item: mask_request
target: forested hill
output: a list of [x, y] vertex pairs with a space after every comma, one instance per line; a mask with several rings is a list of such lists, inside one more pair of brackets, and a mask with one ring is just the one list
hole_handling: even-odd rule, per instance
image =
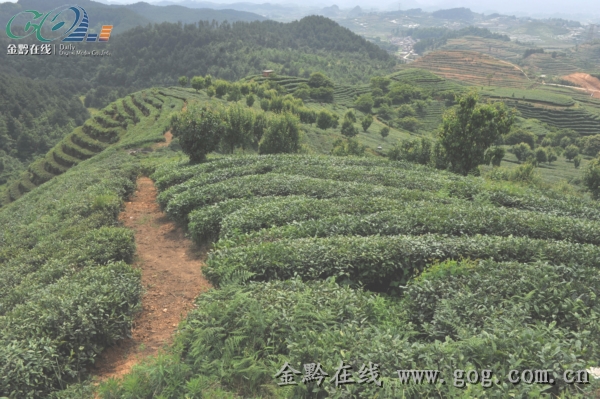
[[[383, 50], [325, 17], [311, 16], [291, 23], [278, 23], [273, 21], [224, 23], [202, 22], [187, 25], [166, 23], [137, 27], [122, 35], [116, 35], [104, 48], [113, 54], [109, 57], [29, 57], [26, 63], [19, 56], [7, 56], [5, 52], [0, 52], [0, 63], [6, 70], [33, 78], [59, 78], [74, 77], [91, 82], [96, 85], [135, 88], [175, 84], [178, 76], [185, 75], [189, 76], [210, 74], [216, 77], [235, 80], [268, 68], [282, 75], [306, 76], [315, 71], [322, 71], [338, 82], [354, 83], [368, 80], [371, 75], [390, 73], [396, 61]], [[77, 49], [97, 49], [98, 43], [78, 44]]]
[[[113, 33], [121, 33], [137, 26], [145, 26], [153, 22], [157, 23], [170, 22], [194, 23], [200, 20], [204, 20], [221, 22], [226, 21], [232, 22], [241, 21], [261, 21], [267, 18], [251, 12], [232, 10], [192, 9], [180, 6], [156, 6], [143, 2], [127, 5], [108, 5], [89, 0], [78, 0], [76, 4], [86, 9], [90, 18], [90, 29], [98, 33], [102, 25], [114, 25]], [[16, 3], [6, 3], [0, 4], [0, 25], [4, 27], [9, 19], [18, 12], [33, 9], [42, 12], [47, 12], [53, 9], [61, 7], [69, 3], [62, 0], [20, 0]]]
[[89, 114], [81, 102], [74, 94], [86, 88], [82, 83], [71, 80], [56, 80], [34, 81], [27, 78], [10, 76], [0, 72], [0, 185], [19, 173], [35, 157], [45, 153], [51, 148], [68, 132], [89, 118]]

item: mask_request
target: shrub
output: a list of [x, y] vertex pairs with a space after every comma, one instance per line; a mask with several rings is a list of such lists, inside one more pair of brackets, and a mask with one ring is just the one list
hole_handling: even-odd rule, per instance
[[311, 74], [308, 80], [308, 86], [315, 88], [328, 87], [332, 87], [334, 86], [332, 81], [324, 74], [320, 72], [316, 72]]
[[263, 111], [265, 112], [269, 111], [270, 107], [270, 102], [268, 99], [264, 98], [260, 101], [260, 106]]
[[390, 130], [391, 129], [387, 126], [385, 126], [380, 130], [380, 134], [384, 140], [389, 134]]
[[269, 120], [268, 126], [261, 139], [258, 150], [260, 154], [294, 153], [298, 151], [300, 138], [299, 120], [294, 116], [288, 113], [275, 116]]
[[173, 135], [178, 138], [183, 151], [190, 157], [190, 161], [195, 162], [203, 162], [207, 154], [215, 150], [221, 137], [225, 134], [226, 126], [218, 112], [210, 109], [201, 109], [198, 105], [190, 104], [187, 109], [174, 116], [171, 121], [172, 131]]
[[546, 152], [545, 148], [541, 147], [538, 147], [534, 152], [535, 158], [538, 163], [540, 163], [547, 162], [548, 158], [547, 152]]
[[341, 131], [342, 135], [347, 136], [345, 137], [351, 138], [357, 135], [358, 134], [358, 130], [353, 124], [351, 120], [345, 119], [343, 123], [342, 124]]
[[321, 129], [325, 130], [331, 127], [336, 128], [338, 123], [338, 119], [337, 115], [332, 114], [326, 110], [322, 110], [318, 113], [316, 121], [317, 125], [320, 129]]
[[366, 114], [361, 121], [361, 125], [364, 131], [365, 132], [366, 132], [373, 122], [373, 118], [370, 114]]
[[411, 132], [416, 132], [421, 124], [419, 120], [417, 118], [413, 117], [406, 117], [398, 120], [398, 125], [402, 128]]
[[596, 157], [600, 152], [600, 134], [597, 135], [589, 136], [585, 138], [584, 147], [583, 145], [582, 153], [589, 156]]
[[178, 80], [178, 84], [182, 87], [186, 87], [188, 84], [188, 78], [185, 76], [180, 76]]
[[600, 158], [596, 158], [588, 164], [588, 166], [585, 171], [583, 181], [587, 188], [592, 194], [596, 199], [600, 198]]
[[535, 156], [533, 152], [527, 143], [519, 143], [521, 144], [513, 145], [510, 151], [518, 158], [516, 159], [520, 162], [524, 162], [529, 159], [531, 159]]
[[416, 112], [414, 110], [411, 106], [407, 104], [402, 104], [398, 109], [397, 114], [399, 118], [412, 117], [416, 116]]
[[252, 107], [255, 101], [255, 98], [253, 94], [250, 94], [246, 96], [246, 103], [248, 107]]
[[565, 150], [563, 154], [568, 161], [570, 161], [574, 159], [579, 153], [579, 148], [576, 146], [571, 144], [567, 146], [566, 146]]
[[581, 164], [582, 158], [580, 155], [578, 155], [573, 158], [574, 164], [574, 166], [576, 169], [579, 168], [580, 164]]
[[366, 148], [366, 146], [359, 144], [357, 140], [351, 139], [346, 140], [338, 139], [333, 143], [333, 147], [331, 151], [331, 155], [340, 156], [364, 156]]
[[505, 151], [503, 147], [493, 146], [495, 147], [490, 147], [486, 152], [486, 163], [490, 163], [495, 167], [499, 167], [501, 163], [501, 162], [505, 155]]
[[204, 78], [200, 76], [196, 76], [192, 78], [191, 83], [192, 89], [193, 87], [196, 91], [197, 92], [203, 88], [204, 88], [205, 82]]
[[348, 110], [344, 116], [344, 119], [346, 119], [353, 123], [357, 123], [355, 122], [357, 121], [355, 113], [351, 110]]
[[360, 95], [355, 101], [354, 104], [355, 108], [365, 113], [370, 113], [374, 104], [373, 96], [368, 93]]
[[521, 143], [526, 143], [532, 150], [535, 148], [535, 144], [537, 140], [537, 136], [534, 133], [526, 131], [522, 129], [514, 129], [508, 134], [504, 136], [504, 143], [508, 145], [517, 145]]

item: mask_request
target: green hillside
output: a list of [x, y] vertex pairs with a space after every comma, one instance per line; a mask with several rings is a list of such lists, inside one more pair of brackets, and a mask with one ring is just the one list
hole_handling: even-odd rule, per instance
[[[119, 381], [108, 381], [96, 389], [100, 398], [169, 397], [306, 397], [306, 384], [282, 389], [273, 377], [286, 361], [299, 371], [306, 362], [320, 362], [331, 377], [341, 360], [352, 366], [356, 377], [362, 363], [380, 363], [383, 387], [356, 384], [343, 389], [358, 397], [410, 398], [497, 395], [521, 396], [554, 393], [589, 396], [596, 385], [567, 385], [561, 377], [564, 369], [582, 370], [596, 365], [600, 353], [597, 317], [600, 281], [595, 262], [600, 253], [600, 205], [586, 196], [479, 177], [465, 177], [402, 161], [390, 161], [369, 151], [364, 157], [327, 156], [335, 139], [342, 138], [338, 128], [322, 130], [309, 123], [301, 123], [303, 155], [254, 155], [250, 147], [230, 155], [211, 154], [204, 164], [190, 164], [175, 139], [169, 147], [151, 149], [150, 144], [164, 140], [163, 133], [170, 128], [172, 114], [197, 103], [209, 107], [234, 105], [225, 98], [210, 98], [204, 89], [154, 88], [134, 93], [109, 105], [72, 132], [29, 170], [29, 174], [8, 190], [10, 204], [0, 208], [0, 255], [0, 358], [9, 359], [0, 365], [0, 393], [10, 398], [43, 397], [68, 387], [58, 398], [92, 397], [88, 367], [102, 350], [126, 336], [141, 298], [140, 271], [131, 267], [135, 252], [132, 232], [116, 222], [123, 203], [134, 190], [137, 176], [150, 175], [159, 191], [158, 201], [167, 216], [185, 226], [191, 238], [199, 244], [213, 243], [203, 272], [216, 289], [199, 296], [168, 353], [149, 360]], [[451, 384], [401, 384], [395, 369], [437, 369], [448, 382], [456, 369], [490, 369], [500, 381], [487, 388], [472, 383], [461, 389]], [[547, 369], [556, 384], [502, 384], [509, 369]], [[369, 147], [411, 137], [407, 132], [393, 129], [385, 142], [379, 136], [380, 120], [355, 138]], [[326, 110], [343, 118], [349, 108], [337, 103], [325, 104], [308, 100], [302, 107], [316, 111]], [[342, 392], [327, 379], [310, 397], [336, 397]], [[433, 100], [424, 110], [441, 114], [444, 100]], [[423, 90], [437, 79], [428, 75], [420, 78]], [[277, 82], [291, 91], [291, 78], [277, 77]], [[242, 97], [240, 105], [260, 114], [259, 100], [249, 108]], [[260, 77], [240, 82], [252, 86]], [[559, 163], [553, 167], [564, 170], [570, 166]], [[165, 380], [154, 377], [162, 373], [171, 376]]]
[[[261, 73], [263, 69], [274, 69], [278, 74], [307, 77], [312, 72], [321, 70], [340, 83], [352, 84], [366, 81], [372, 73], [386, 74], [392, 71], [395, 61], [388, 53], [336, 23], [323, 17], [311, 16], [289, 23], [277, 23], [272, 21], [224, 23], [220, 24], [203, 21], [195, 25], [185, 25], [166, 23], [133, 28], [124, 35], [117, 35], [102, 47], [112, 53], [111, 57], [48, 57], [43, 59], [32, 57], [25, 63], [18, 57], [11, 57], [4, 52], [0, 52], [0, 61], [7, 72], [32, 78], [44, 79], [49, 77], [78, 79], [100, 85], [141, 89], [154, 86], [173, 85], [178, 77], [210, 74], [215, 77], [237, 80], [249, 75]], [[83, 43], [77, 47], [81, 50], [97, 49], [97, 43]], [[0, 45], [7, 46], [6, 38], [0, 38]]]

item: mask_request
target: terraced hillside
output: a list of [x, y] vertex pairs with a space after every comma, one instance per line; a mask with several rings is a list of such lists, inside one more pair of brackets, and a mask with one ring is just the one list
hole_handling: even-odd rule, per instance
[[447, 92], [460, 92], [468, 90], [467, 86], [451, 80], [445, 79], [424, 69], [406, 68], [389, 75], [392, 80], [420, 87], [426, 91], [431, 93], [435, 96], [440, 96]]
[[529, 80], [517, 67], [513, 66], [506, 62], [481, 53], [469, 51], [436, 51], [430, 53], [410, 64], [410, 68], [421, 68], [432, 72], [444, 78], [465, 82], [472, 85], [485, 86], [491, 85], [503, 87], [526, 88], [529, 84]]
[[[160, 118], [164, 108], [170, 113], [171, 106], [181, 105], [181, 100], [172, 96], [173, 90], [146, 90], [131, 95], [111, 104], [69, 134], [60, 142], [43, 158], [31, 164], [28, 170], [20, 179], [9, 186], [0, 202], [4, 205], [16, 200], [26, 193], [56, 176], [64, 173], [72, 167], [92, 157], [114, 144], [119, 143], [129, 127], [136, 126], [150, 126]], [[136, 138], [135, 145], [140, 145], [162, 139], [155, 137], [144, 139], [143, 135]]]
[[[523, 397], [565, 392], [591, 394], [586, 385], [571, 386], [562, 379], [564, 368], [582, 370], [596, 362], [600, 352], [598, 323], [600, 278], [595, 263], [600, 251], [600, 206], [590, 200], [454, 175], [406, 163], [372, 159], [296, 156], [219, 157], [199, 166], [178, 162], [160, 166], [152, 176], [160, 192], [158, 200], [169, 216], [184, 223], [197, 242], [215, 241], [203, 273], [217, 289], [198, 298], [196, 308], [182, 327], [173, 354], [159, 358], [125, 377], [124, 383], [105, 386], [104, 397], [134, 398], [141, 392], [185, 397], [201, 383], [203, 395], [255, 397], [305, 397], [308, 389], [319, 397], [337, 397], [342, 393], [331, 377], [345, 363], [356, 378], [363, 364], [378, 363], [382, 384], [356, 384], [343, 388], [349, 396], [390, 398], [455, 397]], [[417, 384], [400, 382], [396, 370], [400, 368], [438, 369], [447, 382], [457, 369], [488, 369], [498, 379], [486, 388], [474, 383], [460, 389], [450, 383]], [[279, 379], [273, 377], [285, 362], [300, 371], [305, 363], [319, 362], [328, 376], [321, 385], [301, 384], [278, 388]], [[548, 369], [554, 384], [507, 384], [509, 369], [533, 368]], [[147, 377], [159, 372], [173, 376], [164, 384]]]
[[529, 47], [515, 43], [514, 41], [505, 41], [493, 39], [471, 36], [467, 36], [454, 39], [449, 39], [446, 44], [440, 49], [451, 51], [473, 51], [482, 53], [500, 59], [514, 62], [522, 58], [524, 51]]
[[563, 129], [572, 129], [583, 135], [587, 135], [600, 134], [600, 114], [594, 113], [583, 107], [556, 108], [542, 107], [523, 101], [504, 100], [508, 105], [517, 109], [524, 118], [530, 118], [537, 119], [550, 125]]

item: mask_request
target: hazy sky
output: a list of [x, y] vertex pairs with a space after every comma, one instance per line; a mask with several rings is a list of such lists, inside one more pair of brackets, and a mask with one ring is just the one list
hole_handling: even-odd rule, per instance
[[[304, 6], [315, 6], [322, 7], [335, 4], [342, 8], [347, 8], [359, 5], [365, 8], [392, 9], [396, 10], [401, 9], [415, 8], [419, 7], [429, 11], [436, 9], [459, 7], [467, 7], [476, 12], [483, 12], [487, 14], [494, 12], [509, 14], [539, 16], [553, 16], [553, 14], [559, 14], [583, 21], [591, 17], [600, 15], [600, 0], [396, 0], [301, 0], [206, 0], [215, 3], [234, 3], [238, 2], [261, 3], [300, 4]], [[103, 2], [120, 3], [134, 3], [140, 0], [99, 0]], [[161, 0], [144, 0], [149, 3], [155, 3]], [[76, 3], [76, 0], [65, 0], [65, 3]], [[182, 0], [169, 0], [176, 3]], [[0, 2], [6, 2], [6, 0], [0, 0]], [[9, 1], [16, 2], [16, 0], [7, 0]]]

